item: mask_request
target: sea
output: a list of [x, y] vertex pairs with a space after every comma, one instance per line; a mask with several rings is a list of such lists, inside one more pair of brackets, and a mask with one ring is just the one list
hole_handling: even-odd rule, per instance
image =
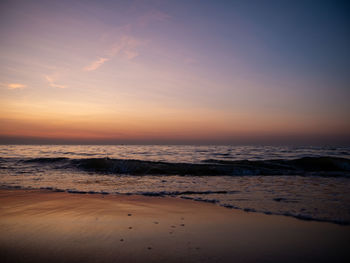
[[304, 220], [321, 221], [344, 225], [350, 225], [350, 147], [240, 146], [153, 145], [0, 145], [0, 188], [5, 189], [43, 189], [51, 191], [66, 192], [73, 194], [115, 194], [152, 196], [180, 198], [194, 201], [207, 202], [230, 209], [239, 209], [247, 212], [289, 216]]

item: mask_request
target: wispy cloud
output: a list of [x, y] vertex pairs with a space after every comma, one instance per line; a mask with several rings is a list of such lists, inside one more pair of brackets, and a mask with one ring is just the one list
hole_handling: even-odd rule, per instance
[[145, 43], [145, 41], [140, 40], [133, 37], [129, 35], [123, 35], [116, 41], [104, 52], [106, 54], [103, 56], [99, 57], [88, 65], [83, 68], [84, 71], [92, 71], [96, 70], [101, 67], [104, 63], [112, 59], [113, 57], [118, 56], [128, 60], [132, 60], [138, 56], [139, 54], [137, 48]]
[[114, 51], [117, 51], [112, 55], [114, 56], [120, 53], [121, 53], [123, 57], [129, 60], [131, 60], [135, 58], [140, 54], [137, 50], [137, 48], [145, 43], [145, 41], [143, 41], [134, 37], [128, 35], [124, 35], [114, 46]]
[[99, 56], [89, 64], [82, 69], [85, 71], [94, 71], [98, 69], [106, 62], [117, 56], [128, 60], [132, 60], [139, 56], [138, 47], [145, 44], [146, 42], [145, 40], [141, 40], [132, 36], [130, 32], [133, 28], [144, 27], [149, 25], [150, 23], [160, 21], [165, 21], [171, 17], [167, 14], [157, 10], [153, 10], [148, 12], [136, 19], [134, 23], [130, 23], [123, 26], [117, 28], [112, 32], [107, 33], [103, 34], [101, 40], [105, 41], [109, 39], [110, 43], [109, 47]]
[[26, 85], [18, 83], [11, 83], [7, 85], [8, 89], [22, 89], [27, 87]]
[[45, 78], [48, 82], [50, 86], [50, 87], [55, 88], [59, 88], [64, 89], [62, 88], [67, 88], [66, 86], [62, 85], [56, 83], [54, 77], [50, 76], [47, 76], [46, 74]]
[[130, 50], [125, 50], [124, 53], [127, 59], [130, 60], [131, 60], [139, 55], [140, 54], [136, 51]]
[[90, 64], [85, 67], [84, 68], [85, 71], [93, 71], [97, 69], [101, 66], [107, 61], [111, 58], [107, 58], [101, 57], [99, 58], [98, 59], [94, 61]]

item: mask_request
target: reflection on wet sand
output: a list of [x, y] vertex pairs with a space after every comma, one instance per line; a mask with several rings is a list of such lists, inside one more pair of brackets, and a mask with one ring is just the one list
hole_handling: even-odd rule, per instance
[[271, 216], [226, 209], [209, 204], [171, 198], [135, 196], [101, 195], [58, 193], [46, 191], [0, 190], [0, 256], [1, 262], [208, 262], [346, 262], [347, 249], [350, 243], [350, 227], [318, 222], [310, 222], [279, 216]]

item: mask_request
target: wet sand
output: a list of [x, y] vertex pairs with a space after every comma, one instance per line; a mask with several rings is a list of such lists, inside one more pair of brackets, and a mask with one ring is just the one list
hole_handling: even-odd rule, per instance
[[223, 208], [216, 205], [174, 198], [88, 194], [78, 194], [33, 190], [0, 190], [0, 262], [350, 262], [349, 250], [350, 244], [350, 226], [341, 226], [335, 224], [300, 220], [286, 217], [251, 213]]

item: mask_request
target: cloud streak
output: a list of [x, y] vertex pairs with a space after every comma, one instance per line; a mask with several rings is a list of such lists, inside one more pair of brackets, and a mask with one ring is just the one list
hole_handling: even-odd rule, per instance
[[[138, 47], [146, 42], [135, 38], [129, 35], [128, 32], [134, 27], [142, 28], [147, 26], [153, 22], [164, 21], [171, 17], [167, 14], [157, 10], [153, 10], [139, 17], [134, 23], [130, 23], [118, 28], [119, 33], [117, 35], [119, 39], [116, 40], [115, 37], [113, 43], [110, 48], [106, 50], [104, 55], [100, 56], [82, 69], [85, 71], [94, 71], [98, 69], [106, 62], [110, 60], [114, 57], [118, 55], [127, 60], [132, 60], [140, 55], [136, 47]], [[103, 39], [108, 38], [108, 34], [104, 34]], [[115, 35], [114, 34], [109, 35]]]
[[98, 58], [98, 59], [94, 61], [90, 64], [85, 67], [84, 66], [84, 71], [93, 71], [97, 69], [110, 59], [111, 58], [107, 58], [102, 57]]
[[45, 76], [45, 78], [48, 82], [50, 87], [54, 88], [58, 88], [62, 89], [67, 88], [66, 86], [55, 83], [55, 82], [54, 78], [49, 76]]
[[18, 83], [11, 83], [7, 85], [8, 89], [14, 90], [15, 89], [22, 89], [27, 87], [26, 85]]
[[106, 51], [104, 56], [99, 57], [88, 65], [83, 68], [84, 71], [94, 71], [101, 67], [104, 63], [110, 60], [114, 57], [119, 55], [123, 58], [128, 60], [132, 60], [138, 56], [139, 52], [137, 51], [137, 47], [138, 47], [145, 43], [145, 42], [128, 35], [124, 35], [119, 38], [120, 39], [113, 44], [112, 44], [110, 48]]

